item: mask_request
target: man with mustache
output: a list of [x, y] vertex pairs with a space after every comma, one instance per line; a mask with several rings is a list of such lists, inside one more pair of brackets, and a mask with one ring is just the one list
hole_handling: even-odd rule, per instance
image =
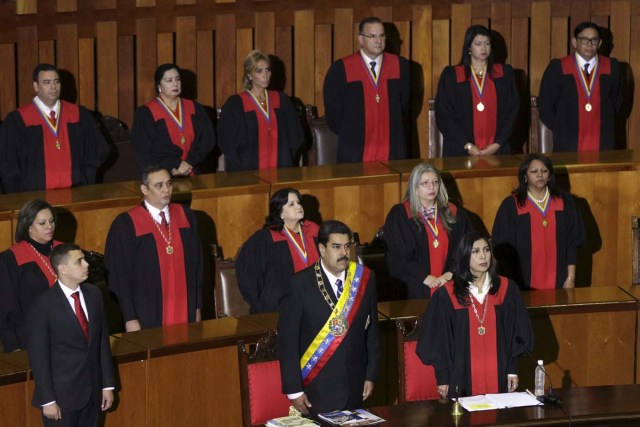
[[283, 390], [295, 408], [303, 414], [316, 414], [335, 410], [356, 409], [371, 395], [377, 375], [379, 358], [379, 338], [375, 281], [374, 273], [364, 266], [348, 261], [353, 237], [351, 230], [344, 224], [338, 221], [326, 221], [320, 227], [318, 235], [318, 247], [321, 259], [313, 265], [293, 276], [281, 304], [279, 323], [279, 356]]
[[106, 159], [109, 149], [92, 116], [84, 107], [60, 100], [61, 84], [57, 69], [52, 64], [39, 64], [33, 71], [33, 87], [36, 95], [31, 102], [10, 113], [0, 129], [0, 178], [5, 193], [62, 188], [67, 188], [96, 183], [96, 170]]

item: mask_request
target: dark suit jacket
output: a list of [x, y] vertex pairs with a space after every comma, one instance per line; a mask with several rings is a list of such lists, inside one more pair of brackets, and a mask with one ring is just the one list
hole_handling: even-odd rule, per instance
[[114, 373], [106, 320], [104, 313], [101, 293], [94, 285], [85, 283], [81, 286], [88, 312], [89, 326], [89, 342], [87, 343], [75, 314], [64, 294], [58, 282], [52, 287], [38, 296], [31, 306], [27, 322], [29, 363], [35, 379], [35, 390], [32, 404], [37, 407], [55, 400], [63, 412], [79, 410], [86, 406], [90, 397], [98, 407], [101, 403], [102, 388], [114, 387]]
[[[304, 391], [312, 405], [312, 413], [359, 408], [362, 404], [362, 393], [365, 380], [375, 381], [377, 377], [379, 358], [379, 338], [375, 278], [372, 271], [361, 304], [342, 343], [321, 371], [308, 386], [303, 389], [300, 366], [301, 357], [331, 314], [331, 310], [318, 288], [313, 265], [293, 276], [281, 304], [278, 328], [279, 334], [279, 356], [283, 389], [283, 393], [288, 394]], [[331, 297], [335, 300], [331, 285], [323, 271], [325, 286]], [[368, 316], [370, 324], [366, 326]]]

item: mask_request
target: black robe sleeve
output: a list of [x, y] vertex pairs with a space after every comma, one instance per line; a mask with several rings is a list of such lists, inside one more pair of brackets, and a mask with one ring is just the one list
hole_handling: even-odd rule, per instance
[[558, 105], [563, 96], [568, 96], [563, 94], [562, 81], [562, 66], [560, 60], [554, 59], [549, 64], [545, 70], [542, 77], [539, 92], [538, 101], [539, 117], [546, 127], [553, 131], [555, 128]]
[[186, 162], [199, 171], [198, 166], [215, 147], [216, 141], [213, 125], [204, 108], [198, 103], [193, 101], [195, 109], [195, 115], [191, 117], [195, 136], [189, 151]]
[[[280, 104], [280, 108], [276, 110], [276, 114], [278, 121], [278, 151], [279, 153], [278, 166], [293, 166], [299, 152], [304, 142], [304, 135], [300, 121], [296, 113], [291, 99], [284, 92], [279, 92]], [[279, 147], [282, 143], [283, 147]]]
[[[511, 136], [513, 132], [520, 105], [520, 99], [518, 93], [513, 70], [510, 65], [502, 64], [503, 76], [494, 80], [498, 105], [496, 133], [494, 142], [500, 145], [504, 148], [508, 147]], [[504, 152], [501, 147], [500, 152]]]
[[26, 342], [26, 333], [23, 332], [22, 340], [18, 331], [24, 328], [26, 313], [22, 312], [18, 294], [15, 287], [19, 286], [18, 281], [17, 266], [15, 258], [10, 250], [6, 250], [0, 254], [0, 338], [5, 352], [21, 349]]
[[18, 111], [13, 111], [7, 115], [5, 120], [0, 127], [0, 177], [4, 191], [7, 193], [11, 193], [20, 191], [19, 183], [20, 173], [24, 167], [22, 157], [19, 153], [27, 146], [26, 131], [26, 127]]
[[80, 125], [84, 139], [84, 150], [82, 158], [82, 166], [81, 168], [83, 176], [82, 180], [84, 184], [96, 184], [96, 173], [98, 169], [107, 158], [109, 154], [109, 148], [103, 135], [99, 130], [93, 117], [84, 107], [79, 105]]
[[449, 65], [443, 71], [440, 77], [435, 102], [435, 112], [438, 129], [443, 135], [443, 156], [466, 156], [468, 152], [463, 148], [466, 144], [473, 141], [464, 130], [468, 126], [463, 119], [461, 111], [467, 108], [467, 104], [471, 105], [471, 95], [470, 91], [463, 91], [458, 95], [458, 86], [455, 67]]
[[[325, 110], [325, 117], [330, 130], [337, 135], [340, 135], [342, 126], [344, 100], [345, 93], [347, 92], [346, 73], [343, 60], [338, 60], [331, 65], [325, 77], [323, 91]], [[359, 127], [361, 124], [357, 124]]]
[[262, 229], [251, 236], [242, 246], [236, 260], [235, 270], [239, 288], [244, 299], [251, 307], [251, 314], [260, 312], [260, 306], [261, 296], [265, 287], [265, 279], [268, 260], [268, 252], [273, 245], [268, 230]]
[[[513, 196], [508, 196], [502, 202], [496, 214], [493, 225], [491, 242], [493, 247], [495, 257], [497, 261], [497, 268], [500, 274], [516, 282], [521, 288], [526, 289], [525, 280], [524, 281], [526, 266], [521, 265], [521, 255], [518, 250], [517, 244], [518, 240], [518, 227], [516, 202]], [[530, 244], [530, 237], [525, 244]], [[528, 267], [529, 277], [530, 275], [530, 267]]]
[[231, 95], [223, 105], [217, 127], [219, 148], [225, 157], [225, 167], [226, 171], [233, 171], [252, 169], [243, 163], [248, 161], [242, 158], [242, 154], [250, 144], [248, 131], [248, 127], [244, 124], [245, 116], [242, 100], [239, 95]]

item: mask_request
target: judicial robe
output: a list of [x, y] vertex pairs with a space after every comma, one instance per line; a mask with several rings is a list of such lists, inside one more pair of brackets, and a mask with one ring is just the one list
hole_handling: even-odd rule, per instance
[[[501, 276], [499, 290], [495, 295], [487, 294], [488, 301], [487, 314], [484, 324], [487, 332], [481, 337], [477, 331], [477, 320], [470, 305], [461, 307], [453, 293], [453, 281], [435, 291], [423, 316], [422, 327], [415, 352], [424, 364], [433, 365], [438, 385], [449, 385], [448, 397], [455, 397], [457, 385], [460, 397], [478, 393], [472, 389], [472, 379], [490, 371], [497, 375], [497, 378], [487, 378], [486, 381], [495, 383], [499, 388], [492, 393], [508, 392], [507, 374], [518, 374], [519, 357], [533, 350], [535, 340], [528, 313], [522, 301], [516, 284]], [[495, 342], [495, 348], [488, 348], [484, 345], [487, 338]], [[476, 358], [486, 363], [482, 368], [472, 369], [478, 366]], [[476, 390], [480, 387], [476, 381]]]
[[[108, 234], [105, 249], [105, 260], [109, 289], [117, 296], [125, 322], [138, 319], [143, 329], [163, 326], [163, 286], [156, 239], [152, 233], [136, 235], [136, 227], [132, 218], [132, 211], [142, 207], [138, 206], [130, 211], [118, 215], [112, 224]], [[181, 239], [182, 253], [178, 251], [175, 243], [172, 257], [183, 257], [187, 292], [187, 322], [195, 321], [196, 309], [202, 308], [202, 296], [203, 264], [201, 247], [195, 215], [188, 207], [171, 203], [170, 209], [182, 209], [188, 223], [172, 231], [172, 240]], [[172, 214], [170, 220], [173, 226], [175, 218]], [[159, 250], [164, 250], [164, 243]], [[150, 215], [149, 220], [153, 221]]]
[[[468, 152], [463, 147], [470, 142], [477, 145], [475, 138], [475, 130], [474, 115], [488, 113], [490, 109], [488, 104], [483, 113], [476, 110], [477, 102], [474, 102], [474, 93], [472, 77], [466, 77], [464, 70], [461, 66], [448, 66], [443, 71], [439, 80], [435, 104], [435, 110], [438, 129], [443, 134], [443, 156], [468, 156]], [[496, 154], [509, 153], [509, 141], [513, 131], [520, 104], [512, 66], [505, 64], [494, 64], [494, 70], [489, 76], [493, 84], [494, 93], [488, 93], [490, 87], [485, 83], [485, 93], [482, 97], [498, 104], [494, 107], [495, 137], [494, 142], [502, 146]]]
[[[378, 325], [375, 275], [371, 270], [367, 286], [360, 305], [341, 344], [319, 373], [307, 386], [303, 386], [300, 364], [300, 359], [323, 326], [331, 314], [331, 309], [319, 290], [313, 265], [293, 276], [282, 300], [278, 325], [278, 353], [280, 364], [282, 383], [282, 393], [289, 394], [304, 391], [313, 406], [308, 410], [313, 414], [335, 410], [354, 409], [362, 407], [362, 393], [365, 380], [375, 381], [378, 375], [380, 344]], [[323, 282], [330, 298], [336, 303], [337, 299], [322, 269]]]
[[[139, 171], [142, 172], [147, 166], [154, 165], [163, 167], [170, 171], [178, 168], [183, 160], [190, 164], [197, 174], [199, 170], [198, 166], [215, 146], [215, 134], [212, 123], [202, 106], [198, 103], [191, 100], [180, 98], [183, 106], [183, 131], [182, 133], [172, 119], [169, 113], [165, 111], [159, 101], [155, 99], [137, 109], [135, 115], [132, 131], [132, 142], [137, 154]], [[180, 133], [185, 134], [186, 140], [185, 146], [180, 145]]]
[[[40, 111], [33, 102], [26, 105], [10, 113], [0, 128], [0, 179], [6, 193], [41, 190], [57, 188], [66, 188], [95, 183], [97, 170], [107, 157], [109, 149], [92, 116], [84, 107], [60, 100], [60, 110], [58, 120], [58, 138], [53, 135]], [[56, 149], [56, 140], [59, 142], [61, 149]]]
[[[266, 136], [261, 137], [263, 128], [269, 126], [258, 106], [254, 102], [249, 102], [240, 95], [232, 95], [223, 105], [217, 127], [219, 146], [225, 157], [225, 170], [229, 172], [260, 169], [260, 161], [261, 147], [268, 143]], [[271, 128], [277, 130], [277, 168], [292, 167], [304, 142], [304, 136], [300, 121], [295, 111], [290, 98], [284, 92], [268, 91]]]
[[244, 299], [251, 305], [251, 314], [278, 311], [279, 303], [293, 274], [315, 263], [318, 259], [317, 243], [318, 225], [310, 221], [304, 221], [302, 228], [307, 252], [307, 259], [306, 263], [301, 259], [296, 250], [288, 240], [283, 231], [273, 231], [267, 228], [263, 228], [252, 235], [243, 245], [236, 260], [236, 275], [239, 287]]
[[615, 148], [615, 117], [621, 105], [622, 100], [620, 83], [619, 64], [615, 58], [610, 58], [598, 55], [599, 62], [598, 81], [598, 96], [592, 97], [593, 110], [588, 112], [584, 109], [585, 103], [580, 103], [578, 87], [581, 83], [575, 79], [578, 71], [574, 67], [567, 67], [568, 63], [575, 62], [574, 55], [560, 59], [554, 59], [547, 67], [542, 77], [538, 101], [540, 119], [553, 133], [553, 152], [572, 151], [579, 151], [579, 135], [581, 127], [586, 123], [590, 125], [599, 120], [599, 150], [607, 150]]
[[[13, 245], [8, 249], [0, 253], [0, 338], [5, 352], [21, 349], [25, 349], [27, 344], [26, 319], [31, 304], [39, 294], [47, 290], [57, 280], [55, 274], [45, 266], [41, 266], [42, 261], [25, 240]], [[49, 247], [49, 253], [41, 252], [42, 258], [48, 262], [50, 251]], [[53, 245], [57, 246], [60, 242], [54, 241]], [[44, 247], [36, 242], [34, 246]]]
[[329, 127], [338, 137], [337, 162], [342, 163], [403, 159], [407, 157], [407, 151], [403, 121], [409, 109], [411, 92], [409, 63], [405, 58], [383, 52], [377, 87], [359, 51], [333, 63], [327, 73], [324, 83], [324, 99], [326, 118]]
[[440, 272], [432, 272], [431, 263], [432, 237], [424, 224], [417, 224], [408, 212], [408, 201], [394, 206], [387, 216], [384, 227], [384, 239], [387, 246], [386, 259], [391, 276], [401, 280], [406, 286], [408, 299], [427, 298], [431, 295], [431, 289], [423, 283], [428, 274], [439, 276], [448, 271], [452, 271], [456, 249], [461, 238], [473, 229], [464, 210], [449, 203], [449, 208], [454, 212], [456, 221], [452, 226], [452, 230], [448, 232], [441, 230], [447, 238], [448, 243], [446, 252], [444, 254], [444, 269]]
[[[577, 264], [577, 249], [583, 242], [585, 233], [583, 223], [573, 201], [572, 197], [566, 193], [560, 193], [559, 197], [562, 201], [563, 209], [555, 211], [555, 241], [548, 242], [556, 253], [555, 265], [532, 265], [532, 240], [541, 238], [540, 233], [532, 233], [530, 214], [518, 209], [516, 198], [512, 195], [504, 199], [499, 208], [495, 218], [492, 233], [492, 244], [500, 273], [505, 275], [517, 283], [523, 289], [530, 289], [537, 286], [531, 283], [532, 269], [556, 271], [555, 288], [562, 288], [567, 276], [567, 266]], [[527, 204], [531, 203], [528, 199]]]

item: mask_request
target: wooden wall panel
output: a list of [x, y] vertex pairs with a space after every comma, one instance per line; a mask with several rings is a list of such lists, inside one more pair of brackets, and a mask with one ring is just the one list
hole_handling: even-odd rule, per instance
[[19, 15], [33, 14], [37, 13], [37, 0], [16, 0], [16, 14]]
[[0, 63], [0, 73], [3, 77], [0, 81], [0, 120], [3, 120], [9, 112], [16, 108], [16, 81], [15, 66], [16, 66], [14, 46], [13, 44], [0, 44], [0, 57], [4, 59]]
[[[78, 31], [77, 24], [57, 25], [57, 36], [56, 51], [57, 61], [56, 65], [60, 72], [61, 82], [63, 83], [62, 92], [62, 97], [68, 96], [67, 100], [77, 103], [78, 89], [79, 82], [77, 77], [79, 65], [78, 38]], [[69, 84], [74, 84], [75, 88], [64, 87]], [[64, 72], [70, 73], [67, 77]], [[72, 92], [69, 92], [70, 89], [76, 89]], [[69, 77], [70, 81], [66, 80]]]
[[276, 27], [276, 56], [283, 62], [286, 78], [284, 91], [289, 94], [293, 94], [292, 74], [293, 70], [292, 32], [292, 28], [287, 26]]
[[77, 0], [57, 0], [56, 11], [59, 12], [73, 12], [77, 11]]
[[467, 29], [472, 23], [471, 4], [452, 4], [451, 9], [451, 62], [456, 64], [459, 60], [464, 42], [464, 36]]
[[45, 63], [54, 64], [56, 63], [55, 46], [55, 40], [46, 40], [44, 41], [39, 41], [39, 45], [38, 60], [39, 63]]
[[315, 91], [314, 77], [315, 61], [313, 49], [310, 48], [315, 45], [314, 32], [314, 10], [301, 10], [294, 12], [294, 56], [295, 62], [293, 72], [294, 92], [295, 96], [301, 99], [304, 103], [308, 103], [314, 99]]
[[528, 74], [529, 68], [529, 50], [528, 45], [529, 23], [528, 18], [514, 18], [512, 21], [512, 37], [511, 46], [512, 48], [509, 52], [510, 63], [515, 70], [521, 70]]
[[336, 9], [334, 15], [334, 39], [333, 50], [334, 52], [333, 61], [353, 53], [354, 38], [353, 36], [354, 32], [353, 30], [354, 24], [353, 19], [353, 9], [347, 8], [342, 9]]
[[255, 14], [255, 40], [254, 42], [255, 48], [260, 50], [266, 54], [275, 54], [275, 12], [260, 12]]
[[[418, 135], [428, 135], [429, 130], [428, 113], [428, 100], [435, 95], [435, 86], [432, 85], [432, 70], [430, 62], [430, 53], [433, 47], [432, 18], [432, 11], [431, 6], [414, 6], [412, 10], [413, 25], [412, 28], [412, 59], [417, 64], [413, 68], [414, 72], [412, 76], [413, 93], [420, 93], [420, 89], [423, 94], [423, 100], [415, 99], [412, 100], [412, 114], [416, 119], [416, 131]], [[423, 137], [419, 139], [419, 152], [421, 158], [428, 158], [428, 138]], [[417, 86], [418, 91], [414, 90]]]
[[314, 79], [315, 93], [313, 101], [313, 105], [317, 106], [319, 115], [324, 116], [323, 84], [325, 75], [331, 63], [331, 26], [326, 24], [315, 26], [315, 50], [316, 54], [314, 68]]
[[537, 35], [531, 39], [530, 61], [530, 84], [532, 94], [537, 94], [539, 90], [542, 75], [550, 59], [551, 31], [551, 2], [537, 2], [532, 4], [531, 17], [531, 33]]
[[[393, 52], [405, 58], [410, 58], [411, 56], [410, 44], [411, 36], [411, 21], [398, 21], [393, 23], [398, 31], [400, 47], [399, 45], [399, 51], [395, 51]], [[387, 44], [387, 50], [389, 47]]]
[[19, 106], [30, 102], [34, 95], [32, 80], [32, 75], [34, 67], [39, 63], [38, 56], [38, 32], [36, 27], [21, 27], [16, 31], [17, 51], [18, 58], [17, 63], [18, 92]]
[[448, 20], [433, 20], [433, 38], [439, 42], [433, 44], [432, 58], [433, 70], [433, 78], [431, 83], [432, 91], [429, 96], [431, 98], [435, 98], [437, 91], [437, 87], [439, 79], [444, 68], [450, 65], [455, 61], [451, 58], [450, 53], [449, 37], [450, 23]]
[[196, 72], [197, 64], [196, 56], [197, 52], [196, 39], [196, 16], [190, 16], [188, 17], [178, 17], [176, 20], [176, 61], [179, 67], [194, 73]]
[[609, 28], [614, 36], [614, 48], [611, 55], [614, 56], [621, 62], [629, 62], [631, 33], [631, 14], [630, 10], [631, 6], [629, 0], [611, 1], [611, 17], [610, 28]]
[[79, 45], [79, 55], [78, 59], [79, 73], [77, 74], [78, 84], [78, 102], [82, 105], [91, 110], [96, 110], [95, 93], [95, 40], [92, 38], [83, 38], [78, 41]]
[[569, 48], [571, 40], [568, 24], [568, 17], [552, 17], [551, 24], [551, 45], [550, 58], [561, 58], [565, 56], [569, 53]]
[[245, 29], [237, 29], [236, 42], [236, 92], [240, 92], [244, 90], [243, 85], [244, 65], [244, 59], [253, 49], [253, 33], [252, 29]]
[[[158, 33], [157, 36], [157, 66], [167, 63], [172, 63], [177, 62], [174, 56], [174, 51], [176, 50], [174, 46], [174, 33]], [[177, 65], [181, 67], [182, 65], [178, 63]]]
[[[125, 123], [130, 129], [133, 123], [134, 108], [136, 107], [135, 98], [135, 72], [134, 70], [135, 64], [134, 36], [122, 36], [118, 38], [118, 51], [117, 66], [118, 78], [117, 83], [118, 91], [118, 95], [117, 99], [118, 103], [119, 119]], [[99, 91], [99, 101], [101, 104], [100, 95]]]
[[509, 55], [512, 51], [511, 46], [511, 3], [491, 3], [491, 30], [496, 32], [501, 36], [506, 48], [507, 57], [505, 58], [507, 63], [511, 63]]
[[197, 92], [198, 101], [205, 106], [214, 106], [214, 79], [215, 81], [213, 61], [214, 56], [213, 45], [213, 33], [210, 31], [198, 31], [197, 36], [197, 67], [196, 71], [198, 79]]
[[229, 43], [229, 40], [234, 40], [236, 35], [236, 24], [235, 15], [216, 15], [216, 21], [215, 44], [215, 51], [217, 60], [215, 61], [216, 79], [216, 105], [220, 108], [228, 97], [237, 92], [237, 86], [238, 74], [235, 66], [231, 66], [231, 64], [237, 64], [236, 55], [236, 49], [233, 43]]
[[119, 99], [122, 95], [119, 90], [119, 82], [118, 78], [119, 74], [118, 51], [117, 22], [112, 21], [97, 23], [96, 26], [97, 74], [99, 77], [97, 80], [97, 109], [104, 115], [109, 115], [115, 117], [119, 117], [119, 111], [118, 107]]
[[155, 19], [148, 18], [136, 20], [136, 31], [137, 35], [136, 40], [136, 84], [137, 88], [136, 97], [136, 106], [144, 104], [155, 96], [154, 79], [153, 80], [154, 72], [157, 67], [157, 60], [156, 49], [157, 45], [156, 32], [156, 23]]

